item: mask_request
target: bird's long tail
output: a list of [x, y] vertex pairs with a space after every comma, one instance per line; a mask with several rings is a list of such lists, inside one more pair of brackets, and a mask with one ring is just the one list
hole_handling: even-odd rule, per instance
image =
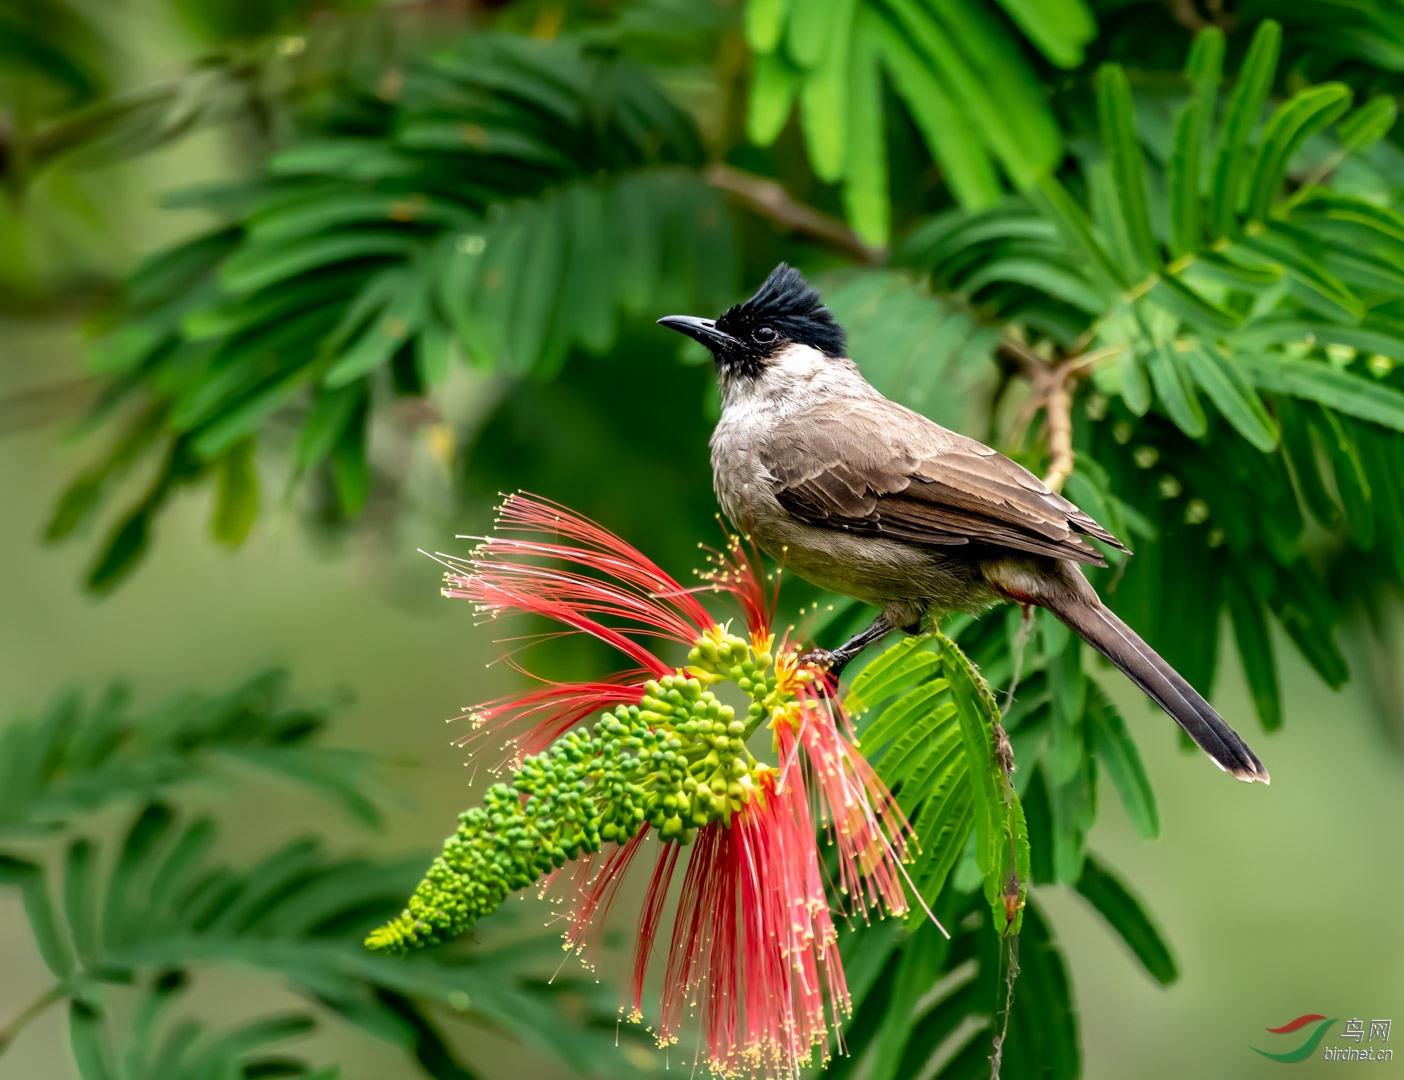
[[1089, 586], [1082, 589], [1052, 591], [1038, 600], [1156, 701], [1218, 766], [1243, 781], [1270, 783], [1269, 773], [1244, 741], [1191, 685], [1106, 606]]

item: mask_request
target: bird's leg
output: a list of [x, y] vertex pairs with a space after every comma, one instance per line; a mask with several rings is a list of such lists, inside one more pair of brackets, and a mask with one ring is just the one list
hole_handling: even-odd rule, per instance
[[821, 668], [835, 683], [845, 666], [869, 645], [897, 629], [884, 615], [880, 615], [866, 628], [832, 651], [816, 648], [799, 657], [801, 663], [808, 663]]

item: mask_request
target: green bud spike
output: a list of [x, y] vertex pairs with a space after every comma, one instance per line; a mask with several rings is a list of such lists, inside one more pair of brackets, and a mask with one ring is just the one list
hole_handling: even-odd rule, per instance
[[[753, 653], [749, 642], [718, 627], [697, 641], [688, 658], [691, 669], [646, 682], [640, 704], [619, 707], [601, 717], [591, 730], [577, 729], [564, 734], [543, 753], [526, 758], [508, 780], [487, 790], [482, 807], [466, 811], [400, 916], [371, 933], [365, 944], [372, 950], [393, 953], [440, 944], [460, 936], [515, 892], [571, 860], [599, 850], [603, 843], [627, 844], [645, 824], [658, 828], [662, 840], [688, 845], [699, 828], [730, 820], [758, 791], [752, 774], [758, 765], [745, 746], [745, 736], [795, 700], [792, 692], [779, 690], [771, 652]], [[726, 677], [735, 682], [751, 697], [744, 722], [706, 687]]]

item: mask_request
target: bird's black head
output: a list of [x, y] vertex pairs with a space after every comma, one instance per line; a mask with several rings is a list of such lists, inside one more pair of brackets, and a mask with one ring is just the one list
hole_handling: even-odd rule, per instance
[[821, 300], [819, 292], [810, 286], [799, 271], [781, 262], [751, 298], [727, 310], [715, 321], [687, 316], [668, 316], [657, 321], [701, 342], [711, 350], [719, 367], [729, 374], [745, 377], [757, 376], [771, 357], [791, 344], [807, 345], [834, 359], [846, 356], [845, 334]]

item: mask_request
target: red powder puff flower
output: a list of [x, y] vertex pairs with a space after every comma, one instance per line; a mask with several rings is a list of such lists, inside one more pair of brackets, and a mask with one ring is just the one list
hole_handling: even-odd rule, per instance
[[[689, 591], [622, 539], [555, 503], [517, 494], [502, 504], [495, 531], [467, 560], [448, 557], [445, 596], [471, 599], [486, 616], [539, 615], [614, 646], [634, 667], [610, 680], [580, 684], [549, 683], [473, 710], [474, 732], [460, 742], [500, 736], [512, 759], [513, 782], [492, 787], [482, 808], [468, 811], [401, 917], [371, 935], [370, 947], [396, 951], [458, 937], [514, 890], [543, 878], [570, 883], [567, 947], [579, 949], [602, 923], [626, 873], [654, 831], [660, 840], [639, 923], [630, 1001], [630, 1018], [642, 1019], [646, 977], [660, 936], [668, 940], [656, 1034], [662, 1046], [678, 1040], [685, 1008], [695, 1008], [701, 1021], [698, 1055], [716, 1074], [792, 1075], [826, 1050], [849, 1004], [830, 901], [853, 915], [902, 914], [909, 826], [884, 785], [854, 746], [849, 720], [837, 700], [816, 691], [817, 671], [798, 662], [796, 650], [773, 635], [774, 589], [766, 589], [755, 554], [734, 538], [714, 559], [702, 590], [727, 595], [742, 609], [748, 636], [736, 636]], [[761, 725], [771, 729], [775, 764], [757, 761], [745, 742]], [[709, 689], [724, 681], [735, 683], [750, 701], [743, 716]], [[837, 850], [837, 880], [827, 880], [816, 837], [822, 830]], [[685, 664], [672, 664], [657, 653], [671, 643], [688, 649]], [[668, 931], [672, 879], [685, 861]], [[582, 722], [610, 708], [590, 732]], [[571, 875], [555, 877], [567, 861], [575, 864]]]

